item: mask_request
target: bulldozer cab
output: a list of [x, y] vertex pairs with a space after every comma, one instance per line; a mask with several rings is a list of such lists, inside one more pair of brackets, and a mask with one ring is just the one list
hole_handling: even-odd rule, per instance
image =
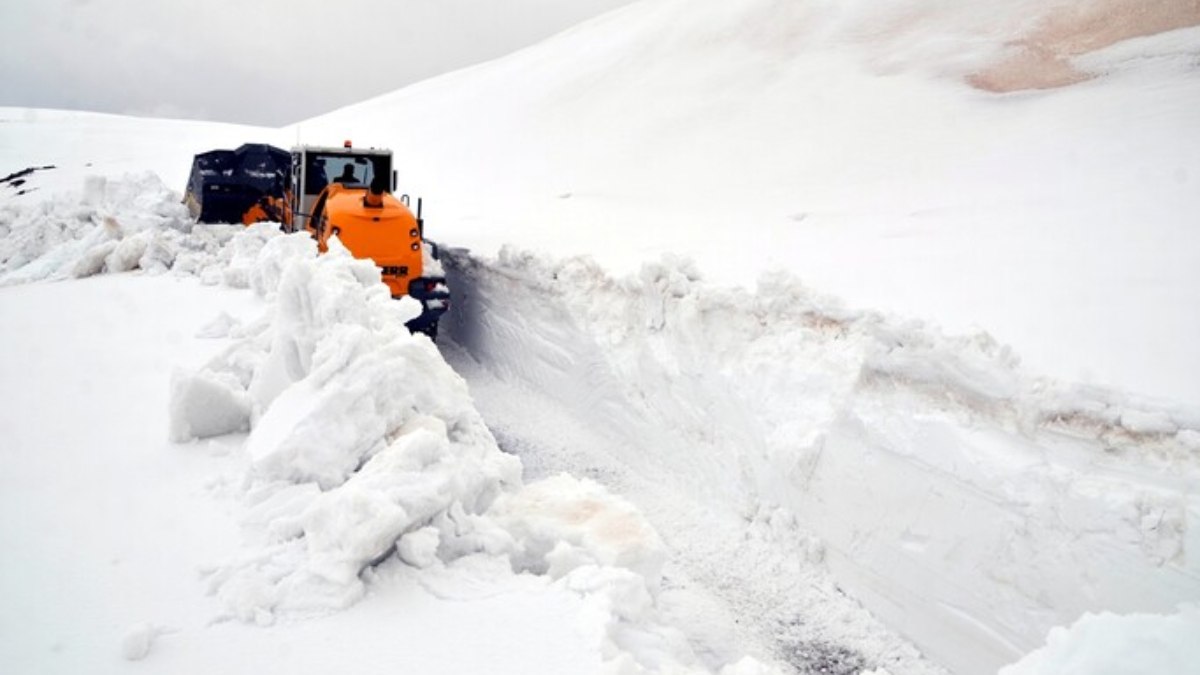
[[395, 178], [391, 164], [391, 152], [387, 150], [301, 146], [292, 149], [292, 194], [299, 198], [294, 199], [290, 231], [300, 231], [309, 226], [308, 220], [318, 196], [325, 187], [333, 183], [339, 183], [354, 187], [370, 186], [378, 177], [383, 177], [391, 189], [395, 189]]

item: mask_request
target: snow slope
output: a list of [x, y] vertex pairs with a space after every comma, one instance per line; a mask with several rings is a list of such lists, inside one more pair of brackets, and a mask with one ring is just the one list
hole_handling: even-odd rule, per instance
[[[1199, 602], [1200, 362], [1191, 346], [1199, 333], [1195, 28], [1112, 43], [1054, 47], [1048, 62], [1070, 66], [1066, 88], [999, 96], [970, 85], [1062, 27], [1061, 3], [639, 3], [489, 65], [444, 77], [286, 130], [149, 122], [72, 113], [0, 110], [0, 174], [53, 163], [20, 186], [0, 185], [0, 269], [7, 284], [128, 270], [196, 276], [207, 283], [254, 289], [278, 317], [251, 321], [222, 294], [191, 309], [165, 292], [173, 277], [139, 278], [136, 296], [164, 296], [145, 319], [176, 313], [211, 336], [237, 336], [224, 353], [185, 345], [148, 366], [129, 367], [162, 387], [136, 401], [157, 408], [159, 437], [135, 436], [116, 416], [112, 439], [96, 441], [105, 450], [159, 448], [168, 432], [177, 437], [253, 429], [207, 446], [218, 454], [223, 517], [196, 499], [197, 526], [229, 559], [184, 547], [174, 568], [206, 564], [220, 610], [201, 602], [174, 619], [159, 605], [113, 605], [119, 614], [80, 624], [83, 660], [119, 646], [127, 657], [150, 656], [167, 672], [216, 651], [208, 643], [245, 645], [252, 658], [266, 658], [245, 624], [202, 625], [216, 615], [276, 623], [268, 631], [285, 645], [328, 630], [349, 634], [381, 614], [401, 620], [392, 598], [475, 631], [444, 599], [503, 597], [562, 629], [563, 617], [581, 617], [575, 631], [546, 628], [553, 657], [581, 668], [988, 673], [1041, 645], [1051, 626], [1070, 624], [1087, 611], [1171, 613], [1180, 602]], [[249, 141], [331, 143], [349, 137], [398, 150], [402, 186], [426, 197], [430, 231], [457, 250], [447, 261], [457, 302], [444, 348], [479, 412], [435, 353], [390, 332], [403, 311], [370, 301], [370, 270], [346, 260], [318, 263], [267, 228], [190, 230], [169, 188], [182, 186], [192, 152]], [[53, 392], [86, 392], [86, 368], [23, 370], [74, 345], [7, 337], [6, 438], [61, 447], [47, 432]], [[83, 577], [103, 559], [47, 577], [42, 564], [63, 558], [51, 530], [6, 520], [4, 533], [21, 557], [4, 597]], [[4, 662], [42, 664], [71, 615], [70, 594], [7, 643]], [[30, 471], [52, 477], [41, 492], [5, 484], [6, 513], [40, 510], [76, 491], [56, 461]], [[564, 501], [639, 521], [631, 550], [581, 531]], [[6, 316], [35, 316], [48, 287], [0, 288]], [[124, 520], [104, 510], [76, 509], [89, 530], [121, 542]], [[461, 461], [481, 481], [453, 483], [451, 503], [431, 497]], [[473, 671], [431, 640], [420, 664]], [[165, 462], [145, 479], [188, 490], [179, 463]], [[64, 339], [84, 332], [90, 313], [55, 313]], [[373, 664], [385, 668], [394, 655], [385, 638], [362, 637]], [[520, 456], [528, 486], [518, 489], [496, 448]], [[396, 376], [414, 367], [437, 384], [418, 394]], [[1096, 649], [1086, 638], [1053, 639], [1049, 649]], [[116, 472], [94, 489], [119, 492], [133, 472]], [[163, 358], [189, 361], [172, 385]], [[417, 402], [417, 419], [390, 405], [397, 397]], [[600, 484], [553, 482], [561, 470]], [[391, 489], [400, 483], [426, 486], [420, 495]]]

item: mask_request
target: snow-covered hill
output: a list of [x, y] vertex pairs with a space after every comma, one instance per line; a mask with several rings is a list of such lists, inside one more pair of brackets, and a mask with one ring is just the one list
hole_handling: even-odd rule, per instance
[[[1200, 515], [1200, 362], [1192, 345], [1200, 334], [1200, 162], [1197, 6], [1168, 0], [1131, 15], [1128, 3], [771, 2], [710, 3], [646, 0], [511, 56], [279, 131], [19, 109], [0, 111], [0, 176], [52, 164], [0, 185], [0, 305], [10, 318], [3, 340], [4, 512], [5, 563], [0, 661], [28, 670], [121, 672], [118, 650], [161, 672], [266, 667], [277, 648], [291, 650], [289, 668], [327, 673], [332, 662], [390, 671], [398, 658], [421, 672], [530, 672], [544, 649], [544, 672], [935, 672], [988, 673], [1042, 644], [1049, 629], [1105, 609], [1132, 616], [1088, 618], [1023, 665], [1023, 673], [1120, 647], [1156, 625], [1169, 637], [1194, 628], [1200, 588], [1195, 521]], [[405, 308], [376, 297], [370, 268], [333, 255], [317, 262], [303, 240], [260, 228], [190, 228], [177, 201], [192, 152], [244, 142], [341, 142], [395, 147], [404, 189], [425, 196], [430, 232], [446, 246], [455, 304], [440, 352], [396, 330]], [[14, 284], [130, 270], [140, 275], [45, 286]], [[48, 523], [62, 519], [89, 533], [81, 552]], [[1187, 643], [1167, 637], [1156, 653], [1187, 659]], [[185, 578], [202, 565], [210, 600]], [[435, 634], [471, 635], [460, 654]], [[230, 433], [189, 446], [166, 440]], [[400, 649], [381, 624], [407, 635]], [[127, 565], [126, 576], [92, 572]]]

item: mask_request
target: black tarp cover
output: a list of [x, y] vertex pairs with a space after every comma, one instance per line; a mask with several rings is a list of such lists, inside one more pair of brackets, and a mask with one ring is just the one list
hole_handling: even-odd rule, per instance
[[240, 223], [246, 210], [263, 197], [283, 198], [290, 168], [291, 158], [288, 152], [267, 144], [245, 144], [235, 150], [215, 150], [195, 155], [189, 180], [185, 200], [193, 216], [201, 223]]

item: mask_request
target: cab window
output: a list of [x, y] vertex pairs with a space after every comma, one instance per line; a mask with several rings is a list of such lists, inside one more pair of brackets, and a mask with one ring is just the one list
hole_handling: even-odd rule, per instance
[[305, 195], [316, 195], [330, 183], [342, 183], [350, 186], [361, 187], [370, 185], [377, 175], [384, 176], [390, 175], [390, 163], [388, 157], [343, 155], [324, 153], [311, 153], [307, 159], [305, 185]]

